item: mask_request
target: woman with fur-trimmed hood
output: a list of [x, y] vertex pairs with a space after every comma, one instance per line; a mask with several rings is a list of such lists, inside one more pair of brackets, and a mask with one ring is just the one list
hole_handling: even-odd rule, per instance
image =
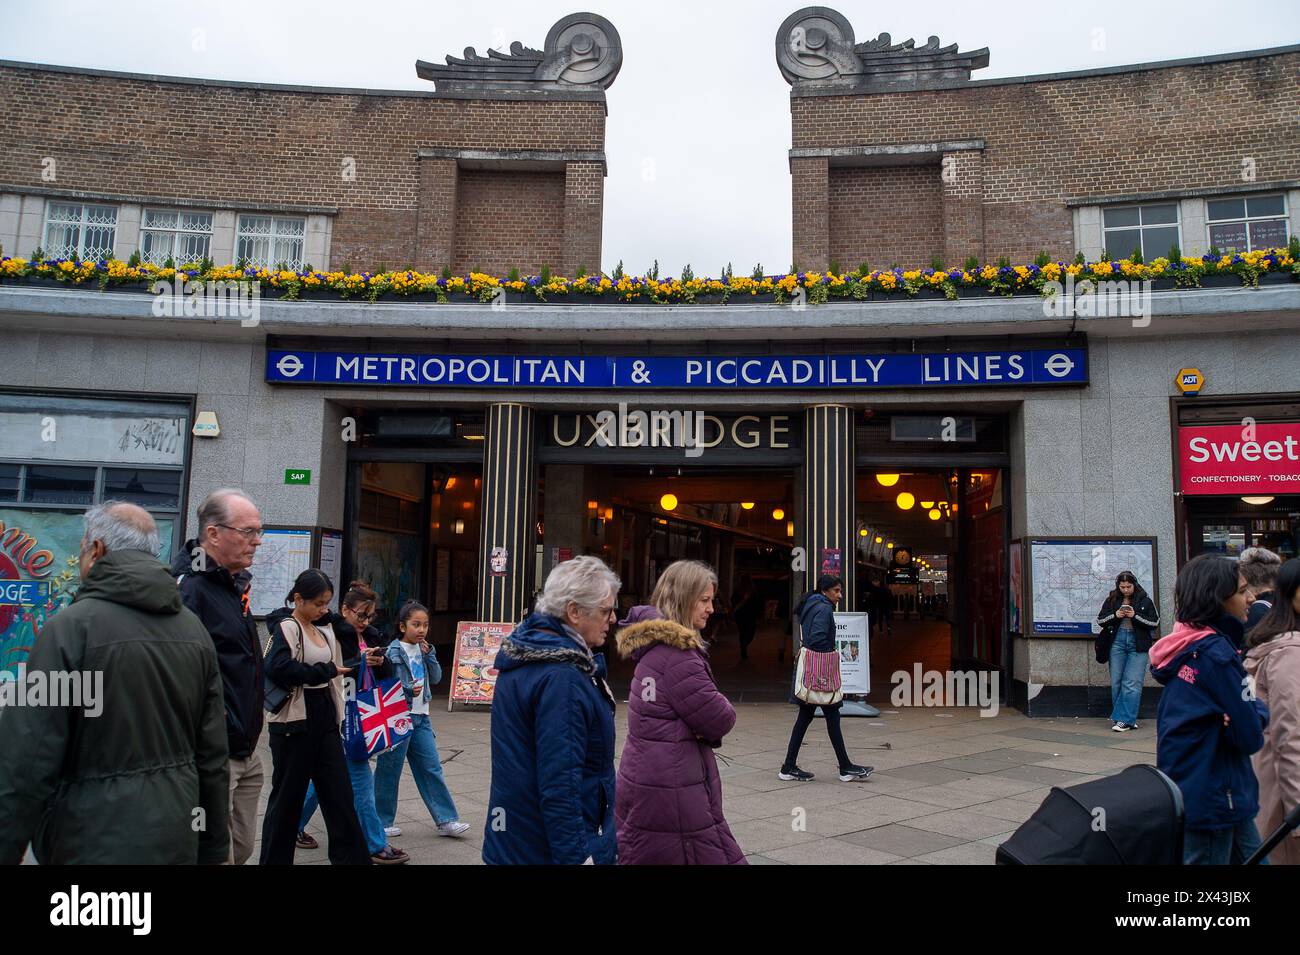
[[633, 608], [615, 637], [620, 654], [636, 663], [629, 696], [628, 737], [618, 770], [616, 812], [620, 864], [745, 864], [744, 856], [723, 816], [721, 783], [713, 750], [736, 723], [735, 709], [716, 686], [700, 634], [710, 615], [718, 578], [708, 566], [696, 561], [677, 561], [662, 574], [648, 605]]

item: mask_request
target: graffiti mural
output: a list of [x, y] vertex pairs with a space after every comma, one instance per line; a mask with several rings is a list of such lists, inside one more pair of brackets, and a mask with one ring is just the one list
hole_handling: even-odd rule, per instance
[[83, 523], [79, 514], [8, 509], [0, 509], [0, 680], [16, 678], [18, 666], [26, 660], [37, 637], [51, 617], [71, 602], [79, 582], [78, 559]]

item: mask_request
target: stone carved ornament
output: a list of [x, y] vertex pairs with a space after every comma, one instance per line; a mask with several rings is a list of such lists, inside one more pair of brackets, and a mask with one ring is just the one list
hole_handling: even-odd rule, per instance
[[781, 25], [776, 36], [776, 59], [783, 77], [793, 85], [812, 84], [863, 88], [880, 87], [914, 87], [936, 82], [970, 80], [971, 70], [989, 65], [988, 48], [961, 54], [956, 43], [942, 48], [938, 37], [932, 35], [925, 45], [918, 47], [912, 38], [894, 45], [888, 32], [864, 43], [855, 43], [852, 26], [842, 14], [827, 7], [807, 7], [793, 13]]
[[508, 54], [489, 49], [486, 56], [479, 56], [473, 47], [466, 48], [463, 57], [446, 56], [446, 65], [417, 60], [417, 76], [434, 81], [437, 91], [504, 89], [605, 89], [612, 84], [622, 64], [621, 39], [613, 24], [601, 16], [590, 13], [575, 13], [562, 18], [548, 31], [543, 50], [532, 49], [517, 41], [511, 44]]

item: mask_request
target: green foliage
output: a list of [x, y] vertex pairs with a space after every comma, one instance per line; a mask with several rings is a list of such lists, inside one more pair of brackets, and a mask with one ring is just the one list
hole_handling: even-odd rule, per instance
[[449, 266], [444, 266], [441, 273], [441, 279], [448, 280], [453, 276]]
[[1288, 245], [1288, 250], [1289, 254], [1293, 260], [1300, 262], [1300, 236], [1292, 235]]
[[975, 272], [979, 270], [981, 266], [980, 259], [976, 256], [972, 255], [967, 257], [964, 264], [964, 270], [968, 272]]
[[1051, 262], [1051, 258], [1049, 254], [1046, 250], [1040, 250], [1036, 257], [1035, 256], [1034, 264], [1040, 268], [1044, 267]]
[[765, 277], [764, 269], [761, 263], [756, 263], [751, 273], [751, 278], [756, 281], [760, 281]]
[[938, 255], [933, 255], [931, 261], [930, 266], [935, 271], [943, 271], [944, 267], [942, 257]]
[[858, 267], [858, 276], [865, 277], [870, 274], [870, 267], [868, 261], [862, 261]]
[[140, 266], [142, 260], [139, 250], [135, 250], [130, 256], [127, 263], [128, 267], [135, 268]]
[[42, 248], [38, 246], [33, 252], [30, 261], [32, 264], [41, 263], [44, 259], [44, 252]]
[[688, 282], [693, 280], [695, 276], [690, 264], [688, 262], [682, 269], [680, 278], [683, 283]]
[[1222, 254], [1220, 250], [1217, 246], [1212, 245], [1209, 250], [1209, 254], [1213, 259], [1217, 260], [1221, 258]]
[[1130, 255], [1130, 261], [1136, 264], [1143, 264], [1143, 259], [1141, 247], [1137, 246]]
[[1182, 254], [1180, 248], [1176, 242], [1171, 245], [1167, 257], [1170, 263], [1176, 264], [1181, 262]]
[[1004, 256], [1000, 256], [998, 260], [997, 265], [999, 269], [1003, 268], [1007, 268], [1011, 266], [1011, 263], [1008, 257]]
[[840, 263], [836, 260], [832, 260], [830, 264], [830, 274], [837, 276], [841, 274]]
[[646, 273], [646, 278], [658, 280], [660, 272], [658, 260], [655, 258], [653, 265]]
[[175, 267], [174, 259], [170, 256], [164, 261], [163, 267], [169, 269], [174, 269]]
[[586, 276], [587, 272], [585, 265], [579, 263], [577, 270], [576, 276], [575, 277], [580, 279]]
[[519, 271], [517, 267], [512, 267], [509, 271], [507, 278], [507, 281], [512, 282], [519, 282]]
[[1086, 264], [1085, 254], [1081, 251], [1078, 251], [1074, 259], [1074, 263], [1078, 265], [1082, 265]]
[[625, 276], [623, 260], [620, 259], [611, 277], [614, 282], [616, 283], [621, 280]]
[[[200, 270], [201, 274], [206, 274], [210, 272], [214, 269], [215, 265], [213, 261], [210, 257], [206, 256], [200, 261]], [[138, 264], [138, 257], [139, 253], [137, 252], [135, 256], [137, 260], [136, 264]], [[308, 266], [308, 270], [310, 270], [311, 266]]]
[[550, 282], [552, 273], [549, 265], [543, 265], [543, 266], [539, 275], [540, 284], [544, 286]]

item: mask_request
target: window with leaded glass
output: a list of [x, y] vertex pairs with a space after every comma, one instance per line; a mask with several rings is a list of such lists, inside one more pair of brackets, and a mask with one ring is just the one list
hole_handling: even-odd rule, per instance
[[305, 220], [300, 218], [254, 215], [239, 215], [235, 251], [236, 261], [243, 260], [253, 267], [273, 268], [282, 265], [291, 270], [300, 270], [303, 266], [305, 239]]
[[213, 217], [211, 213], [180, 210], [146, 209], [142, 218], [140, 249], [142, 260], [161, 266], [170, 258], [177, 266], [201, 261], [209, 255], [211, 242]]
[[117, 207], [108, 206], [50, 201], [47, 207], [43, 246], [46, 259], [65, 259], [96, 260], [112, 258], [117, 218]]

